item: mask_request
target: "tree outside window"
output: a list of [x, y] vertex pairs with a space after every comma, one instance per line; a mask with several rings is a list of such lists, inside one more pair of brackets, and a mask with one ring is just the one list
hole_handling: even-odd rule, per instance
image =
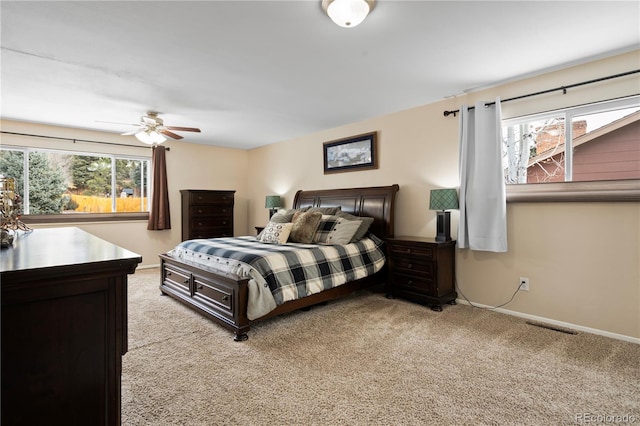
[[23, 213], [32, 215], [134, 212], [148, 212], [149, 159], [141, 158], [127, 158], [110, 155], [70, 154], [64, 152], [32, 149], [4, 149], [0, 150], [0, 172], [3, 176], [16, 178], [16, 191], [23, 197]]

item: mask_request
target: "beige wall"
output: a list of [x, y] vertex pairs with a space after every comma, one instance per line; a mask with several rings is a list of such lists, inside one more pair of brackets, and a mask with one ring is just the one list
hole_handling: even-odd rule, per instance
[[[169, 142], [168, 169], [173, 230], [167, 231], [146, 231], [146, 222], [87, 224], [79, 227], [142, 255], [145, 266], [158, 264], [157, 254], [168, 250], [180, 240], [180, 189], [236, 189], [235, 235], [253, 234], [255, 225], [264, 225], [268, 217], [264, 204], [265, 195], [281, 193], [290, 207], [296, 190], [400, 184], [397, 201], [396, 235], [434, 236], [435, 232], [435, 213], [428, 210], [428, 195], [431, 188], [458, 187], [458, 118], [442, 116], [444, 111], [480, 100], [512, 97], [639, 68], [640, 51], [635, 52], [457, 97], [248, 151], [212, 147], [181, 142]], [[508, 208], [509, 252], [500, 254], [457, 250], [457, 283], [468, 299], [476, 303], [493, 306], [507, 301], [516, 289], [520, 275], [530, 278], [531, 291], [520, 293], [506, 308], [519, 315], [527, 315], [620, 336], [640, 339], [640, 203], [509, 203]], [[568, 94], [556, 93], [503, 104], [504, 118], [638, 93], [640, 80], [635, 76], [569, 90]], [[322, 142], [378, 130], [379, 144], [379, 168], [375, 170], [323, 175]], [[2, 130], [46, 134], [123, 143], [122, 136], [3, 121]], [[2, 144], [24, 144], [24, 139], [2, 135]], [[456, 235], [458, 212], [453, 212], [452, 234]], [[141, 152], [137, 140], [129, 138], [135, 152]], [[46, 141], [52, 147], [60, 148], [65, 143]]]
[[[514, 313], [624, 336], [640, 338], [640, 203], [508, 203], [508, 252], [501, 254], [457, 250], [457, 284], [468, 300], [478, 304], [496, 306], [509, 300], [522, 276], [530, 278], [530, 292], [520, 292], [506, 308]], [[428, 191], [433, 188], [458, 186], [458, 118], [443, 116], [443, 110], [458, 109], [461, 104], [471, 105], [478, 100], [494, 100], [497, 95], [503, 99], [637, 69], [640, 62], [640, 52], [635, 52], [469, 94], [264, 147], [249, 152], [249, 196], [258, 208], [249, 210], [250, 226], [265, 224], [266, 212], [259, 204], [266, 194], [283, 194], [289, 207], [297, 189], [308, 189], [399, 184], [396, 214], [396, 235], [434, 236], [435, 232], [435, 213], [428, 210]], [[637, 75], [568, 90], [566, 96], [560, 92], [503, 104], [503, 114], [506, 118], [639, 93], [640, 81]], [[322, 142], [376, 130], [379, 136], [379, 170], [323, 175]], [[457, 235], [458, 212], [453, 212], [452, 234]]]

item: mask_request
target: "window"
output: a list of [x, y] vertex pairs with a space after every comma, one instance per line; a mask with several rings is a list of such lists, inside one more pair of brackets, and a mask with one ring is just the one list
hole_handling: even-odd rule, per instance
[[557, 182], [580, 182], [640, 179], [640, 98], [636, 96], [618, 100], [593, 104], [547, 113], [503, 121], [503, 162], [506, 184], [552, 183]]
[[87, 215], [99, 213], [126, 213], [149, 212], [150, 158], [79, 152], [70, 153], [62, 151], [27, 148], [1, 147], [0, 152], [0, 174], [6, 177], [13, 177], [16, 182], [16, 190], [22, 199], [22, 215], [78, 215], [67, 219], [73, 220]]

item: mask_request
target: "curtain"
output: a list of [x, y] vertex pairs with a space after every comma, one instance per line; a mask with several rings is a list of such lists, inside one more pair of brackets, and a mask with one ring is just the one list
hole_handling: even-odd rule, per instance
[[156, 145], [152, 149], [152, 163], [153, 185], [151, 204], [151, 209], [147, 229], [150, 230], [158, 230], [171, 229], [167, 178], [166, 171], [166, 151], [165, 147]]
[[493, 106], [485, 106], [485, 102], [478, 102], [472, 110], [463, 105], [460, 109], [460, 180], [459, 201], [460, 215], [458, 235], [458, 247], [481, 251], [507, 252], [506, 209], [506, 193], [501, 148], [502, 140], [501, 107], [499, 97]]

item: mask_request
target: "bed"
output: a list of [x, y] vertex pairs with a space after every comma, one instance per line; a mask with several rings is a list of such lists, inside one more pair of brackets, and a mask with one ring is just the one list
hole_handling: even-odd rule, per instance
[[[250, 306], [250, 278], [243, 274], [237, 274], [232, 271], [197, 264], [175, 255], [175, 250], [159, 255], [161, 263], [161, 278], [160, 289], [162, 294], [169, 296], [234, 332], [234, 340], [241, 341], [248, 339], [248, 332], [252, 323], [268, 318], [319, 304], [345, 296], [355, 291], [386, 282], [386, 267], [364, 278], [360, 278], [298, 299], [285, 301], [263, 315], [252, 319], [247, 313]], [[340, 207], [341, 211], [357, 216], [375, 218], [368, 231], [383, 241], [394, 236], [394, 220], [395, 196], [399, 188], [398, 184], [389, 186], [340, 189], [298, 191], [295, 196], [292, 207], [296, 209], [307, 207]], [[241, 242], [255, 237], [238, 237]]]

